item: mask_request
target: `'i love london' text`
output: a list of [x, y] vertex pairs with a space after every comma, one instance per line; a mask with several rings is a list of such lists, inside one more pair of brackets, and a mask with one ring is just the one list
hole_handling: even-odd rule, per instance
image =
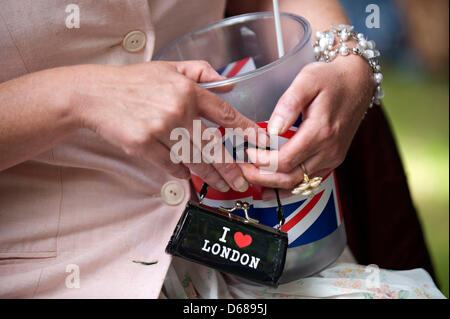
[[[247, 266], [251, 268], [257, 269], [258, 265], [260, 261], [260, 258], [244, 253], [226, 246], [217, 242], [211, 245], [209, 240], [205, 239], [201, 250], [207, 252], [233, 262], [239, 263], [244, 266]], [[252, 238], [249, 234], [245, 235], [240, 232], [236, 232], [234, 235], [234, 240], [239, 248], [243, 248], [248, 246], [252, 243]], [[224, 226], [222, 235], [219, 239], [220, 242], [225, 243], [227, 242], [226, 239], [227, 234], [230, 230], [230, 228]]]

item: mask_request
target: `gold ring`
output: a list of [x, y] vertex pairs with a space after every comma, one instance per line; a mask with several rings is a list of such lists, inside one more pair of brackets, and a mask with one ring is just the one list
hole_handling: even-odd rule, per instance
[[301, 163], [301, 169], [303, 170], [304, 176], [304, 181], [309, 182], [309, 178], [307, 172], [307, 171], [303, 163]]
[[304, 174], [304, 178], [302, 182], [290, 192], [295, 195], [296, 195], [300, 194], [306, 196], [312, 197], [314, 195], [313, 191], [318, 188], [321, 184], [322, 180], [322, 177], [315, 177], [311, 179], [309, 177], [307, 173], [307, 171], [303, 163], [300, 164], [302, 165], [300, 165], [302, 169]]

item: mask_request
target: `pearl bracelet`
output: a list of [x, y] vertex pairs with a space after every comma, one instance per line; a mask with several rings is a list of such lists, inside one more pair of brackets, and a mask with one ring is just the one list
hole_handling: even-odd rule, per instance
[[[345, 56], [351, 53], [358, 55], [365, 59], [370, 66], [373, 72], [373, 77], [376, 84], [370, 103], [369, 107], [373, 107], [373, 104], [380, 105], [380, 101], [384, 96], [384, 92], [381, 86], [383, 80], [383, 76], [381, 72], [381, 67], [377, 59], [380, 55], [379, 51], [375, 49], [376, 46], [373, 40], [368, 41], [362, 33], [356, 34], [353, 26], [341, 24], [338, 25], [332, 24], [332, 31], [317, 31], [315, 35], [316, 41], [313, 46], [314, 50], [314, 54], [317, 61], [329, 63], [335, 59], [338, 55]], [[356, 40], [358, 44], [352, 48], [348, 47], [345, 41]]]

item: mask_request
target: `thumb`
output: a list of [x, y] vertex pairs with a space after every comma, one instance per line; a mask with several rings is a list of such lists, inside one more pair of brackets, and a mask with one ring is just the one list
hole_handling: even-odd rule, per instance
[[304, 73], [300, 72], [296, 77], [290, 86], [280, 98], [272, 114], [268, 124], [268, 132], [274, 135], [278, 135], [282, 134], [294, 124], [305, 107], [311, 103], [311, 102], [319, 92], [319, 88], [315, 83], [314, 78]]
[[195, 60], [190, 61], [170, 62], [169, 63], [175, 66], [178, 72], [184, 75], [194, 81], [198, 83], [209, 82], [221, 80], [226, 79], [216, 72], [209, 63], [205, 61]]

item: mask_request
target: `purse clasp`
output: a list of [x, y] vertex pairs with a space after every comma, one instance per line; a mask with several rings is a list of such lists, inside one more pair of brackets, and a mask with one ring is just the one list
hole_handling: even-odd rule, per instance
[[221, 206], [220, 205], [219, 210], [224, 212], [228, 213], [230, 218], [231, 218], [231, 213], [237, 210], [243, 210], [245, 214], [245, 216], [246, 222], [250, 222], [258, 224], [260, 222], [257, 220], [249, 217], [248, 213], [249, 205], [250, 207], [249, 203], [246, 202], [236, 201], [233, 207], [229, 209]]

